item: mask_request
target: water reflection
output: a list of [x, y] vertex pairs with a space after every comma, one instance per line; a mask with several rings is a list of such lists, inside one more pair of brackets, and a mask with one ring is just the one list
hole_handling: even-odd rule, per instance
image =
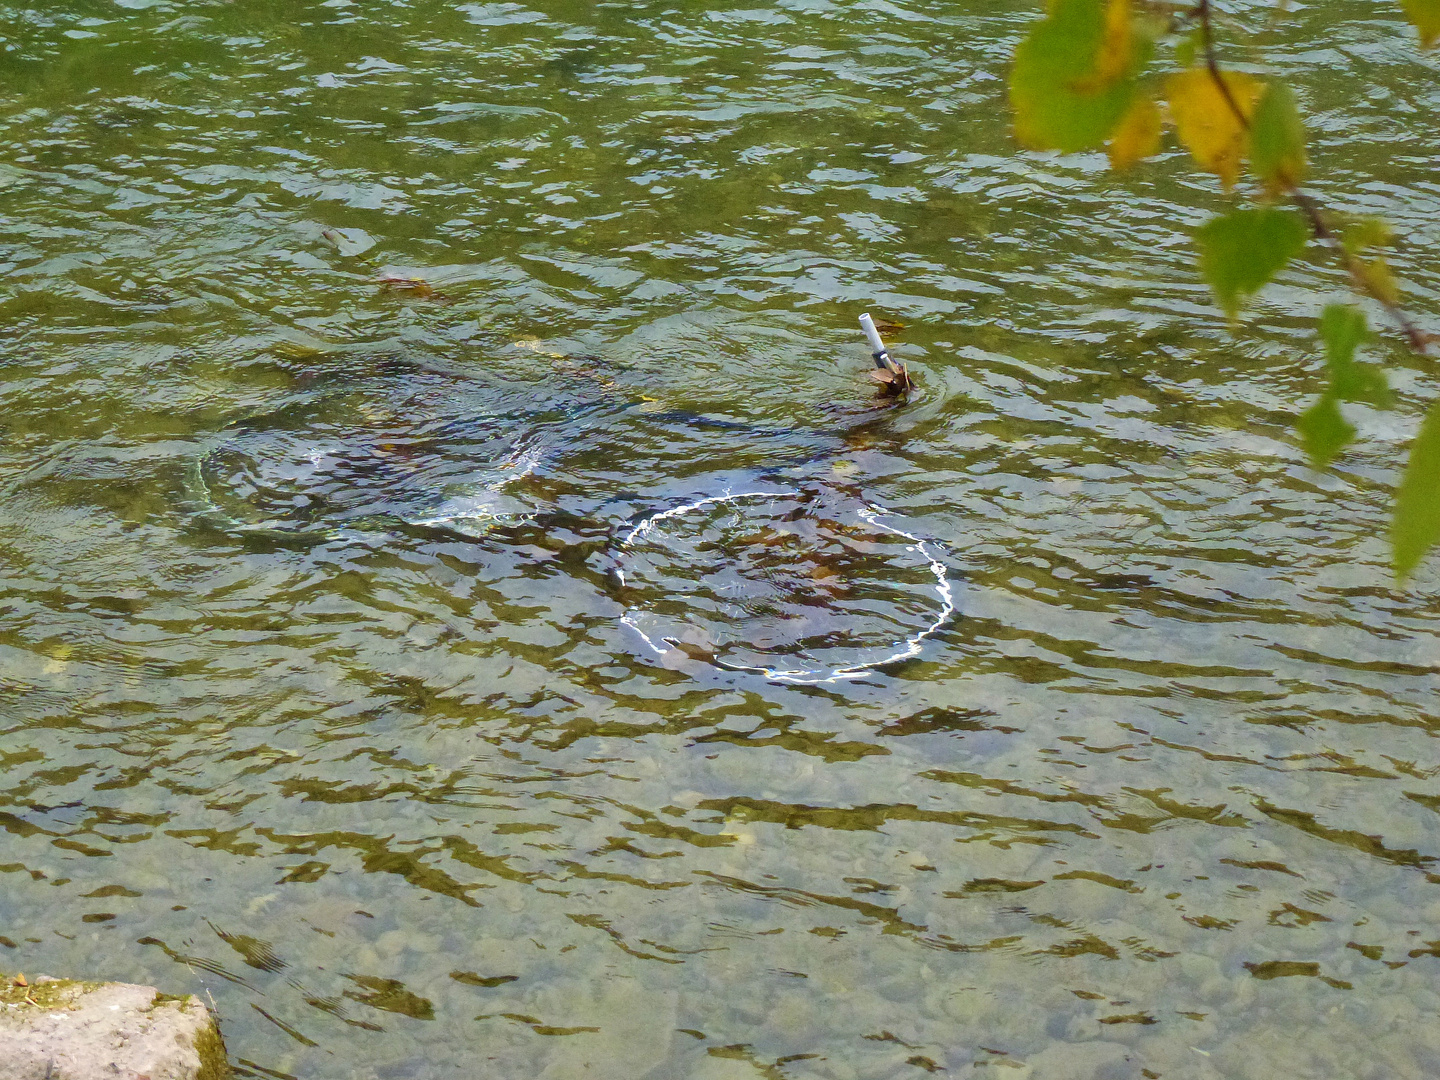
[[[498, 4], [409, 7], [160, 2], [1, 9], [8, 159], [0, 168], [0, 258], [6, 269], [0, 460], [1, 965], [144, 981], [214, 996], [233, 1054], [250, 1076], [900, 1077], [981, 1066], [1039, 1077], [1433, 1076], [1437, 776], [1430, 750], [1437, 677], [1433, 570], [1405, 593], [1391, 588], [1381, 534], [1397, 451], [1434, 380], [1402, 365], [1396, 414], [1357, 413], [1358, 450], [1334, 476], [1309, 472], [1288, 425], [1319, 388], [1307, 328], [1335, 273], [1301, 264], [1266, 297], [1256, 325], [1232, 336], [1194, 278], [1185, 230], [1219, 197], [1176, 161], [1118, 182], [1096, 160], [1015, 154], [1002, 105], [1006, 59], [1028, 8], [785, 1], [768, 9]], [[957, 611], [908, 663], [817, 687], [647, 653], [623, 622], [636, 603], [616, 588], [617, 541], [658, 510], [780, 479], [886, 509], [943, 555]], [[1432, 322], [1433, 138], [1435, 72], [1374, 9], [1349, 2], [1297, 14], [1269, 39], [1321, 123], [1311, 149], [1328, 201], [1393, 219], [1409, 243], [1393, 260]], [[866, 308], [909, 324], [897, 344], [925, 393], [905, 409], [876, 409], [853, 319]], [[820, 514], [806, 525], [859, 578], [882, 573]], [[785, 583], [825, 564], [804, 552], [766, 565]], [[925, 574], [902, 562], [886, 586], [926, 594]]]

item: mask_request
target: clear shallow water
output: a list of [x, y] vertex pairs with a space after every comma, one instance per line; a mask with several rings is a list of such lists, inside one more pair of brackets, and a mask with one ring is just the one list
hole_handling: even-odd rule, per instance
[[[1431, 370], [1394, 354], [1400, 410], [1356, 415], [1363, 438], [1333, 477], [1309, 472], [1287, 423], [1320, 389], [1310, 318], [1341, 286], [1330, 267], [1300, 266], [1267, 294], [1256, 323], [1232, 337], [1194, 278], [1185, 231], [1222, 200], [1176, 156], [1120, 181], [1099, 160], [1018, 155], [1005, 133], [1005, 59], [1033, 11], [1017, 5], [790, 2], [768, 6], [123, 2], [4, 9], [0, 260], [6, 269], [0, 465], [1, 965], [151, 982], [214, 999], [233, 1056], [253, 1077], [905, 1077], [982, 1067], [1018, 1077], [1420, 1077], [1439, 1073], [1436, 568], [1397, 592], [1385, 572], [1384, 519], [1400, 449], [1436, 388]], [[960, 612], [912, 663], [839, 685], [789, 686], [643, 648], [614, 584], [616, 537], [659, 508], [777, 476], [852, 489], [942, 548]], [[1341, 2], [1261, 36], [1316, 117], [1318, 188], [1341, 207], [1391, 216], [1404, 239], [1395, 260], [1426, 328], [1437, 326], [1435, 74], [1387, 8]], [[217, 450], [277, 485], [273, 434], [290, 417], [350, 451], [335, 492], [378, 491], [383, 521], [328, 503], [320, 529], [236, 529], [196, 499], [195, 466]], [[926, 389], [906, 410], [874, 409], [854, 317], [865, 308], [909, 324], [898, 344]], [[542, 451], [492, 528], [414, 524], [529, 439]], [[384, 274], [425, 277], [433, 293], [377, 285]]]

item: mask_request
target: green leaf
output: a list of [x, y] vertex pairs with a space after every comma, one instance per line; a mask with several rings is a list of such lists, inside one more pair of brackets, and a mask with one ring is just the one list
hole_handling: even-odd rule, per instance
[[1352, 264], [1352, 273], [1359, 278], [1368, 293], [1373, 297], [1390, 306], [1397, 306], [1401, 300], [1399, 285], [1383, 256], [1369, 259], [1357, 260]]
[[1370, 248], [1387, 245], [1393, 240], [1393, 229], [1386, 220], [1376, 217], [1360, 217], [1352, 221], [1344, 230], [1343, 245], [1346, 252], [1354, 256]]
[[1419, 32], [1422, 48], [1430, 48], [1440, 37], [1440, 0], [1402, 0], [1402, 6], [1407, 16]]
[[1335, 397], [1327, 393], [1318, 400], [1295, 423], [1301, 435], [1302, 444], [1316, 469], [1325, 469], [1343, 447], [1353, 439], [1356, 430], [1342, 416]]
[[1324, 309], [1320, 322], [1320, 335], [1325, 344], [1327, 365], [1331, 380], [1330, 394], [1340, 401], [1364, 402], [1380, 408], [1389, 408], [1393, 402], [1384, 372], [1377, 366], [1354, 361], [1356, 347], [1370, 337], [1364, 314], [1355, 308], [1333, 303]]
[[1334, 377], [1332, 388], [1337, 399], [1349, 402], [1363, 402], [1382, 409], [1388, 409], [1394, 404], [1385, 374], [1380, 368], [1370, 364], [1356, 363]]
[[1410, 459], [1399, 491], [1391, 532], [1393, 564], [1397, 577], [1403, 580], [1415, 569], [1428, 551], [1440, 538], [1440, 403], [1431, 408], [1411, 449]]
[[1309, 236], [1309, 230], [1303, 218], [1293, 211], [1268, 207], [1234, 212], [1211, 219], [1196, 232], [1200, 249], [1200, 268], [1221, 307], [1233, 318], [1243, 302], [1267, 283], [1302, 250]]
[[1253, 169], [1271, 194], [1279, 194], [1294, 187], [1303, 180], [1308, 170], [1304, 128], [1294, 96], [1289, 87], [1282, 83], [1273, 83], [1268, 86], [1251, 119], [1251, 161]]
[[1319, 329], [1325, 348], [1330, 385], [1324, 395], [1296, 421], [1303, 445], [1315, 469], [1325, 469], [1342, 448], [1353, 439], [1356, 430], [1342, 417], [1339, 402], [1364, 402], [1380, 408], [1390, 408], [1391, 396], [1384, 372], [1374, 365], [1357, 362], [1354, 357], [1358, 346], [1370, 337], [1364, 313], [1355, 308], [1339, 304], [1330, 304], [1322, 312]]
[[1009, 87], [1017, 138], [1030, 149], [1056, 149], [1066, 152], [1100, 148], [1128, 109], [1135, 90], [1135, 74], [1148, 57], [1152, 43], [1134, 30], [1128, 0], [1055, 0], [1047, 17], [1035, 25], [1017, 49]]
[[1360, 310], [1346, 305], [1330, 304], [1323, 309], [1319, 325], [1320, 335], [1325, 345], [1327, 362], [1333, 370], [1353, 362], [1355, 350], [1369, 335], [1365, 316]]
[[1189, 33], [1181, 36], [1176, 40], [1175, 49], [1175, 62], [1182, 69], [1193, 67], [1203, 42], [1203, 33], [1199, 28]]
[[1177, 137], [1200, 166], [1218, 175], [1228, 192], [1240, 176], [1242, 162], [1249, 152], [1249, 123], [1264, 85], [1253, 76], [1239, 72], [1225, 71], [1216, 76], [1204, 67], [1196, 67], [1167, 76], [1165, 83], [1171, 114], [1175, 123]]

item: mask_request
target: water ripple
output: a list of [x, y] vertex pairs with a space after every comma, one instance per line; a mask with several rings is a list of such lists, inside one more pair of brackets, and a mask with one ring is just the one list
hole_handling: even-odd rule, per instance
[[[1332, 474], [1309, 471], [1290, 424], [1321, 387], [1312, 316], [1344, 283], [1328, 262], [1301, 259], [1232, 330], [1196, 280], [1188, 231], [1225, 201], [1172, 145], [1154, 166], [1114, 179], [1100, 157], [1017, 153], [1002, 100], [1009, 54], [1034, 12], [1011, 4], [789, 0], [765, 9], [474, 2], [415, 10], [370, 0], [321, 5], [126, 0], [0, 10], [7, 160], [0, 167], [0, 301], [9, 345], [0, 361], [0, 813], [4, 964], [210, 994], [241, 1075], [380, 1078], [429, 1075], [882, 1077], [1017, 1064], [1035, 1076], [1433, 1076], [1437, 787], [1434, 569], [1402, 592], [1389, 579], [1383, 524], [1400, 453], [1436, 388], [1431, 374], [1382, 342], [1401, 408], [1354, 411], [1358, 443]], [[637, 644], [616, 581], [625, 535], [666, 508], [766, 482], [849, 493], [941, 551], [956, 610], [906, 663], [823, 685], [789, 685]], [[1267, 5], [1230, 5], [1296, 87], [1312, 123], [1316, 191], [1346, 212], [1385, 214], [1402, 237], [1391, 257], [1423, 326], [1436, 329], [1435, 65], [1390, 15], [1350, 1], [1272, 19]], [[853, 319], [865, 308], [907, 325], [890, 334], [923, 390], [902, 410], [871, 400]]]

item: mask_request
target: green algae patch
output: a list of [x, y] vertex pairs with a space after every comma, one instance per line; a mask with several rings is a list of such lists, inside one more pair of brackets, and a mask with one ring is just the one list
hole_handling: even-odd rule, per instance
[[216, 1022], [212, 1021], [196, 1038], [194, 1045], [200, 1059], [200, 1066], [195, 1080], [230, 1080], [233, 1074], [225, 1047]]
[[99, 987], [102, 983], [63, 979], [42, 979], [26, 985], [16, 985], [15, 976], [5, 976], [0, 991], [0, 1005], [25, 1006], [47, 1009], [61, 1009], [70, 1007], [79, 997]]
[[1288, 961], [1269, 961], [1260, 963], [1248, 963], [1244, 965], [1255, 978], [1265, 980], [1287, 977], [1302, 976], [1314, 977], [1319, 975], [1319, 964], [1314, 962]]

